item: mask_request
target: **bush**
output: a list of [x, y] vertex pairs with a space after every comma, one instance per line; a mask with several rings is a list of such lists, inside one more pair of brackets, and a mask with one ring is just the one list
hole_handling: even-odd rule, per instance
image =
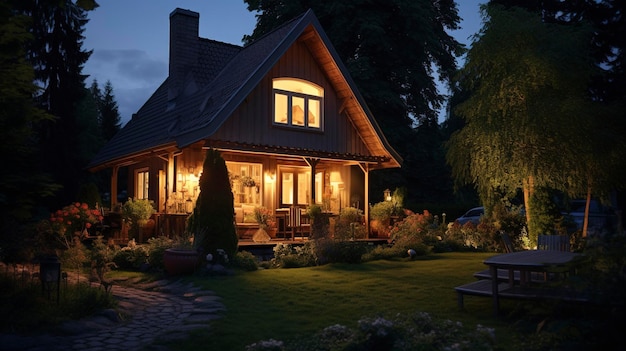
[[493, 350], [495, 343], [495, 334], [493, 329], [478, 325], [474, 328], [465, 328], [462, 323], [449, 320], [441, 320], [433, 318], [428, 313], [419, 312], [412, 314], [399, 314], [392, 317], [363, 317], [357, 323], [356, 329], [337, 324], [330, 326], [307, 338], [287, 341], [273, 340], [261, 341], [247, 346], [246, 350]]
[[274, 248], [274, 257], [271, 261], [272, 267], [289, 268], [297, 268], [317, 265], [318, 259], [316, 255], [316, 250], [315, 241], [307, 241], [303, 246], [295, 246], [288, 244], [279, 243]]
[[147, 263], [148, 256], [148, 252], [146, 248], [142, 245], [136, 245], [133, 238], [126, 246], [115, 252], [115, 253], [112, 259], [118, 268], [130, 270], [135, 269], [139, 269], [143, 264]]
[[159, 269], [164, 269], [163, 257], [165, 250], [174, 246], [176, 241], [171, 239], [164, 236], [160, 236], [156, 238], [152, 238], [148, 239], [148, 243], [146, 247], [147, 255], [147, 261], [152, 268]]
[[256, 257], [251, 253], [247, 251], [241, 251], [236, 253], [232, 262], [232, 264], [235, 268], [239, 268], [248, 271], [254, 271], [258, 269], [258, 261]]
[[414, 250], [417, 256], [427, 256], [431, 251], [429, 246], [419, 241], [419, 239], [413, 238], [407, 238], [406, 240], [402, 240], [391, 245], [381, 245], [377, 246], [362, 256], [362, 261], [390, 260], [409, 257], [408, 250], [410, 249]]
[[[17, 279], [5, 274], [0, 274], [0, 315], [5, 317], [0, 319], [0, 333], [32, 333], [44, 328], [48, 330], [53, 326], [69, 319], [79, 319], [90, 315], [98, 310], [115, 307], [117, 302], [113, 296], [98, 287], [90, 287], [87, 283], [60, 285], [61, 293], [58, 305], [50, 301], [42, 293], [39, 280], [27, 280]], [[56, 300], [56, 292], [52, 292], [51, 298]]]
[[366, 237], [366, 228], [362, 224], [363, 218], [362, 211], [359, 209], [351, 207], [346, 207], [341, 210], [338, 218], [335, 224], [335, 231], [334, 238], [340, 240], [344, 240], [361, 239]]
[[426, 209], [423, 214], [409, 212], [409, 214], [399, 222], [395, 223], [394, 227], [392, 229], [390, 234], [392, 240], [396, 240], [403, 237], [410, 236], [417, 236], [425, 234], [432, 225], [433, 221], [433, 217]]
[[361, 263], [363, 254], [367, 253], [368, 248], [367, 243], [351, 241], [342, 241], [328, 239], [324, 240], [318, 240], [316, 243], [316, 252], [319, 263], [323, 264], [330, 263]]
[[379, 245], [374, 248], [362, 256], [362, 260], [364, 261], [387, 260], [389, 260], [400, 257], [398, 252], [391, 246]]

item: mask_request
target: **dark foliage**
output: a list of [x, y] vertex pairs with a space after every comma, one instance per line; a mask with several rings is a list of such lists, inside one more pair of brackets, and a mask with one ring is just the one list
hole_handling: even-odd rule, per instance
[[237, 250], [238, 240], [234, 223], [234, 201], [227, 168], [224, 160], [218, 150], [211, 149], [207, 150], [200, 181], [200, 192], [192, 215], [189, 221], [188, 232], [194, 235], [195, 245], [204, 254], [210, 253], [217, 257], [217, 250], [222, 248], [229, 257], [234, 257]]

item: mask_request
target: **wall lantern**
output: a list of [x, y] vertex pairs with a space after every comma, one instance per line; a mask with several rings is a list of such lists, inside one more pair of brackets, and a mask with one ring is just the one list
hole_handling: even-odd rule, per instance
[[56, 256], [50, 256], [43, 258], [40, 262], [40, 278], [42, 286], [42, 294], [47, 292], [47, 296], [50, 300], [52, 290], [53, 290], [56, 285], [57, 305], [59, 302], [59, 298], [61, 270], [61, 266], [60, 262]]
[[392, 199], [391, 193], [390, 189], [386, 189], [385, 191], [384, 189], [384, 200], [387, 201], [391, 201]]

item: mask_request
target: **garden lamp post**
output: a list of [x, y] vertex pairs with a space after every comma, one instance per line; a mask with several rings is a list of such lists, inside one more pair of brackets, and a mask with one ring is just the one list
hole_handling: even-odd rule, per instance
[[42, 286], [42, 294], [46, 293], [49, 300], [50, 298], [52, 289], [56, 284], [57, 304], [59, 304], [60, 290], [61, 265], [57, 256], [47, 256], [41, 260], [40, 265], [40, 278]]
[[384, 192], [384, 200], [386, 201], [390, 201], [392, 200], [391, 193], [390, 189], [385, 189]]

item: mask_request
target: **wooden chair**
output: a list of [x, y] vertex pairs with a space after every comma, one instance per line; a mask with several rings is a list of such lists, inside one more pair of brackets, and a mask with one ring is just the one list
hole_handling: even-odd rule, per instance
[[295, 241], [295, 237], [299, 234], [303, 240], [305, 236], [307, 236], [310, 229], [310, 221], [307, 215], [303, 215], [301, 207], [294, 206], [289, 207], [289, 214], [287, 220], [287, 227], [291, 232], [291, 239]]
[[287, 220], [287, 226], [291, 231], [291, 239], [294, 240], [296, 232], [299, 232], [301, 227], [301, 211], [299, 207], [295, 206], [291, 206], [289, 209], [289, 212]]
[[504, 246], [506, 253], [511, 253], [515, 251], [511, 240], [508, 234], [504, 232], [501, 232], [501, 237], [504, 244]]
[[[538, 241], [537, 250], [560, 251], [570, 251], [569, 237], [565, 235], [538, 235]], [[562, 275], [566, 276], [569, 272], [569, 268], [565, 268], [567, 269], [554, 270], [544, 273], [544, 279], [546, 280], [558, 278]]]
[[565, 235], [538, 235], [538, 242], [537, 249], [540, 250], [565, 251], [570, 251], [569, 237]]

